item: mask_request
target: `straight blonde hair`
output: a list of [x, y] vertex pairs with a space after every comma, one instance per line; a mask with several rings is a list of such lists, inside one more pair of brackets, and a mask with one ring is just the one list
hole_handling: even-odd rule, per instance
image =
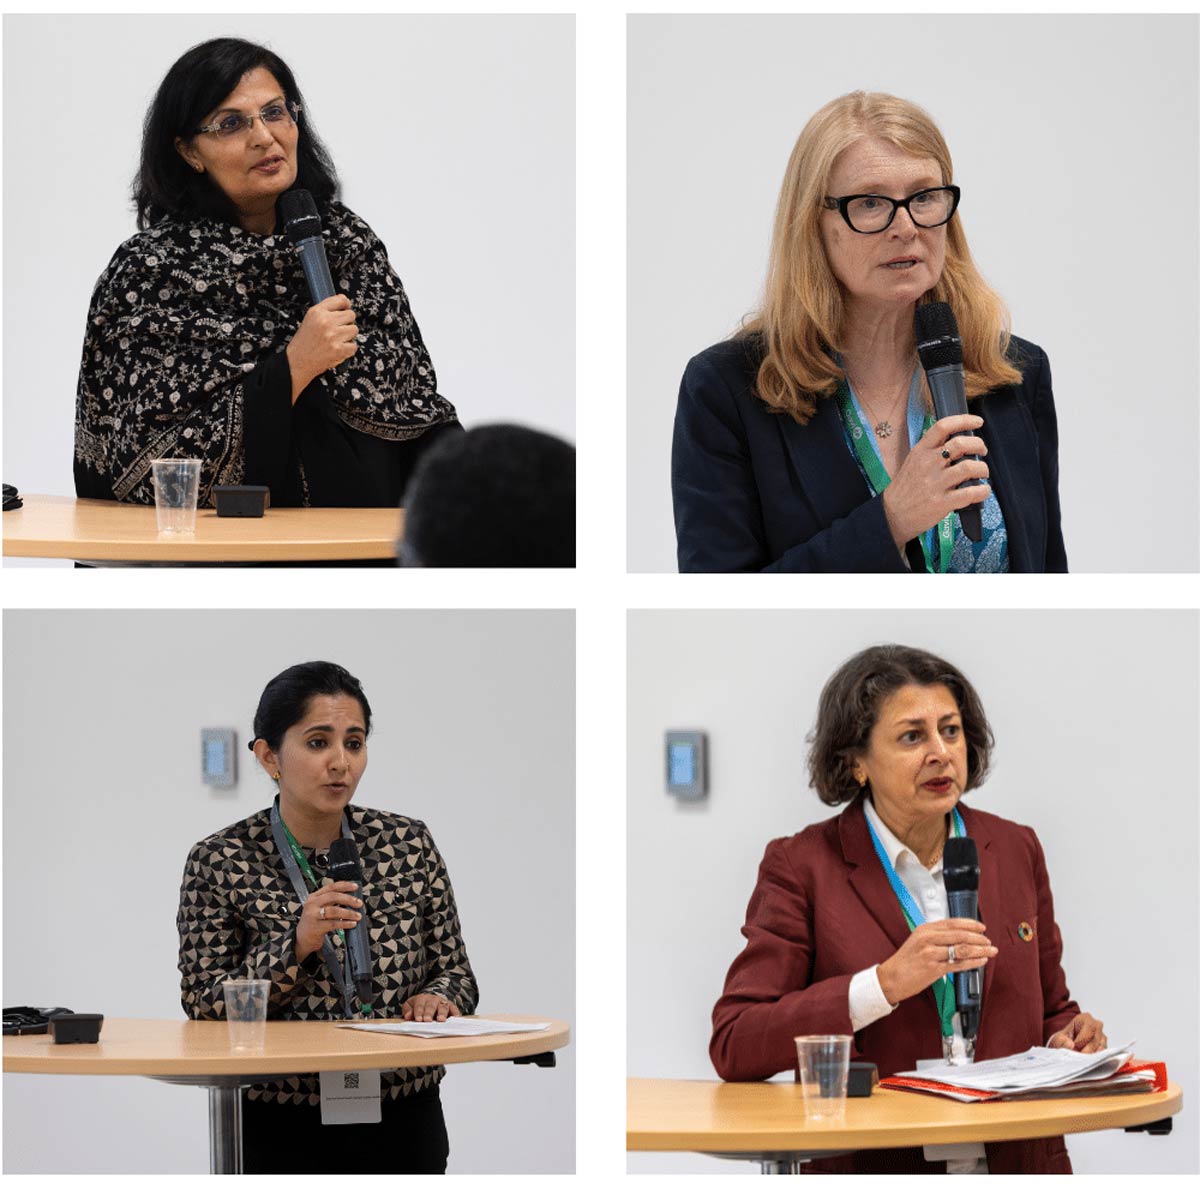
[[[828, 262], [820, 231], [823, 203], [836, 158], [862, 136], [877, 136], [914, 157], [937, 161], [945, 185], [954, 181], [950, 150], [929, 114], [914, 103], [883, 93], [856, 91], [833, 100], [811, 116], [791, 152], [776, 211], [767, 280], [761, 309], [749, 318], [735, 337], [759, 336], [765, 354], [757, 374], [757, 394], [767, 405], [805, 425], [816, 412], [818, 398], [832, 396], [844, 373], [830, 354], [844, 343], [846, 308], [843, 291]], [[921, 301], [948, 302], [956, 316], [963, 345], [965, 385], [968, 398], [1021, 380], [1021, 372], [1006, 359], [1010, 338], [1008, 315], [1001, 298], [986, 283], [974, 264], [957, 211], [947, 226], [945, 259], [940, 281]]]

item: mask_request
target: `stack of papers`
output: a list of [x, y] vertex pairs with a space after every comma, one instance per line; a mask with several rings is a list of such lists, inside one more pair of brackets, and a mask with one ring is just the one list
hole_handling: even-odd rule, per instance
[[515, 1023], [476, 1017], [451, 1017], [441, 1022], [402, 1022], [390, 1021], [374, 1023], [339, 1023], [339, 1027], [367, 1031], [426, 1038], [472, 1037], [495, 1034], [543, 1032], [549, 1028], [549, 1023]]
[[971, 1064], [927, 1066], [919, 1071], [907, 1071], [881, 1080], [880, 1086], [931, 1093], [965, 1102], [1152, 1091], [1158, 1081], [1165, 1082], [1165, 1068], [1132, 1062], [1132, 1044], [1086, 1055], [1062, 1048], [1035, 1047], [1013, 1056]]

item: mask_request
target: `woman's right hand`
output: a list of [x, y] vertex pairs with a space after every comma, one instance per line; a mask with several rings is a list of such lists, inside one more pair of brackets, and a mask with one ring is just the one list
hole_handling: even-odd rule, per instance
[[[937, 524], [951, 512], [986, 501], [992, 490], [986, 483], [959, 489], [958, 485], [971, 478], [986, 479], [990, 471], [985, 463], [964, 457], [970, 455], [987, 455], [987, 444], [970, 432], [983, 426], [983, 419], [970, 413], [947, 417], [935, 422], [910, 451], [882, 496], [887, 520], [898, 548], [903, 550], [906, 543]], [[955, 438], [950, 436], [968, 430], [964, 437]], [[943, 450], [949, 451], [949, 458], [943, 458]]]
[[286, 352], [292, 377], [292, 404], [313, 379], [354, 355], [357, 349], [357, 328], [355, 315], [348, 297], [343, 294], [335, 294], [308, 309], [302, 322], [287, 346]]
[[362, 907], [362, 901], [353, 895], [358, 886], [352, 882], [342, 881], [326, 885], [310, 894], [303, 906], [297, 926], [295, 949], [297, 960], [301, 962], [320, 948], [326, 935], [339, 929], [352, 929], [362, 917], [356, 909]]
[[[894, 1006], [903, 1000], [920, 993], [945, 975], [982, 968], [998, 951], [987, 938], [984, 925], [979, 921], [962, 918], [952, 918], [919, 925], [894, 955], [878, 966], [877, 973], [880, 987], [889, 1003]], [[949, 946], [955, 946], [955, 961], [952, 965], [947, 958]]]

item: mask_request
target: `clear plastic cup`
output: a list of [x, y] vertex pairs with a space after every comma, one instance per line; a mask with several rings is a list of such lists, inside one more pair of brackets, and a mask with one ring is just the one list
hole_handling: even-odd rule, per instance
[[159, 533], [194, 534], [198, 492], [201, 462], [195, 459], [163, 459], [153, 461], [152, 466], [158, 529]]
[[850, 1047], [852, 1038], [848, 1035], [816, 1035], [795, 1037], [803, 1098], [806, 1115], [810, 1120], [844, 1121], [847, 1088]]
[[268, 998], [271, 983], [267, 980], [226, 979], [223, 984], [227, 1020], [229, 1025], [230, 1049], [235, 1053], [262, 1052], [264, 1045]]

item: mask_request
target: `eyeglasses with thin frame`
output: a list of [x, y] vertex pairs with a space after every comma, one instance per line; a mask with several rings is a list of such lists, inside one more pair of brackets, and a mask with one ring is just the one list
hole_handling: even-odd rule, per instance
[[216, 122], [196, 128], [198, 133], [211, 133], [222, 139], [234, 137], [251, 128], [255, 120], [259, 119], [266, 125], [278, 124], [284, 122], [297, 123], [302, 107], [293, 101], [282, 101], [267, 105], [256, 115], [249, 116], [234, 112], [229, 112]]
[[956, 184], [922, 190], [900, 201], [883, 195], [868, 194], [854, 195], [837, 198], [826, 196], [823, 201], [825, 209], [839, 211], [843, 219], [852, 230], [861, 234], [875, 234], [886, 230], [894, 220], [897, 210], [904, 208], [916, 227], [933, 228], [947, 223], [956, 211], [961, 195], [960, 189]]

